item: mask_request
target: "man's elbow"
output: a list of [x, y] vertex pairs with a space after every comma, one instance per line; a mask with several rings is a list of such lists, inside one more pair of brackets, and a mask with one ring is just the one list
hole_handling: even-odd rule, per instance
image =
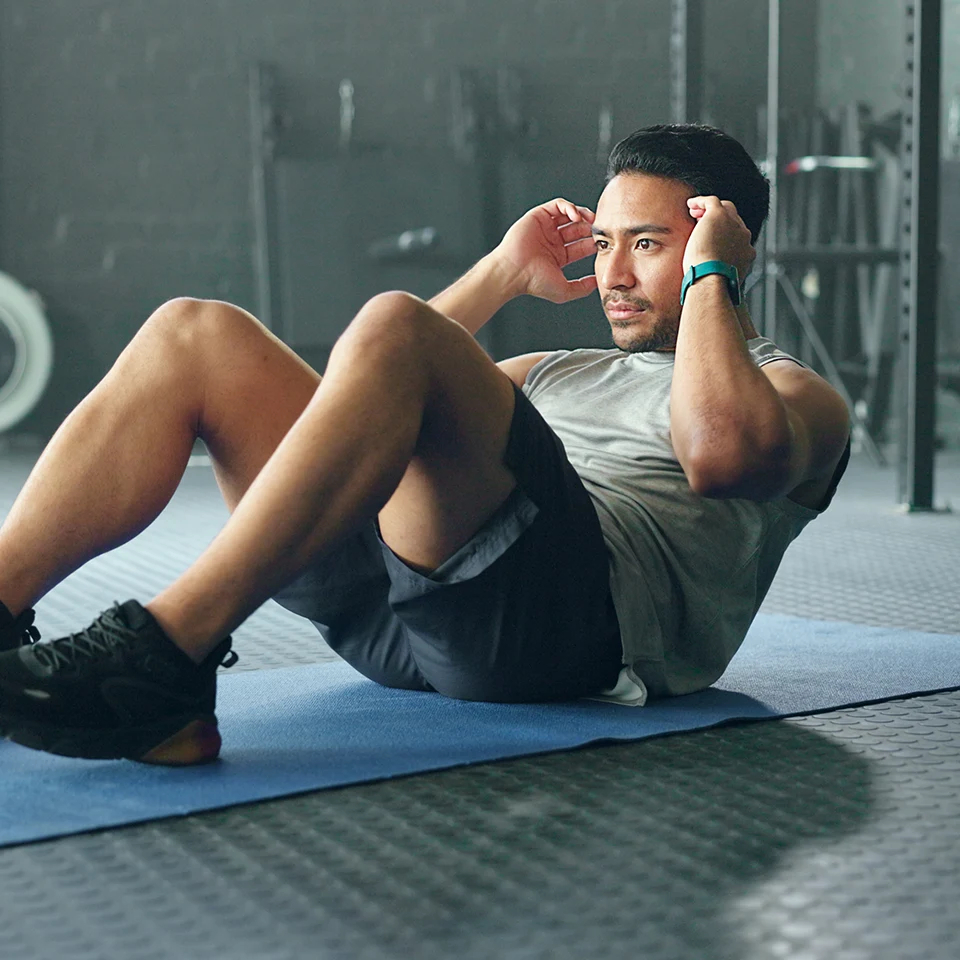
[[708, 455], [694, 456], [682, 465], [689, 484], [694, 493], [709, 499], [728, 499], [739, 498], [757, 500], [770, 500], [784, 495], [790, 490], [791, 470], [790, 444], [784, 443], [766, 450], [726, 450]]

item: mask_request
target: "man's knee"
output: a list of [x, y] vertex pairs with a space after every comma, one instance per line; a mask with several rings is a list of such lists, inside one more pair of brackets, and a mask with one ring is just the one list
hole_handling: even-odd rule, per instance
[[261, 338], [267, 335], [266, 329], [258, 320], [241, 308], [227, 302], [186, 297], [179, 297], [167, 301], [150, 316], [144, 325], [143, 331], [189, 351], [192, 355], [196, 355], [208, 345], [221, 352], [231, 344], [243, 339]]
[[402, 324], [418, 320], [424, 316], [436, 312], [421, 299], [410, 293], [398, 290], [393, 290], [380, 293], [368, 300], [353, 322], [367, 323], [384, 322]]
[[342, 355], [356, 350], [368, 356], [383, 350], [397, 356], [402, 351], [426, 351], [435, 336], [437, 320], [444, 320], [428, 304], [411, 294], [401, 291], [388, 291], [375, 296], [363, 306], [336, 343], [334, 352]]

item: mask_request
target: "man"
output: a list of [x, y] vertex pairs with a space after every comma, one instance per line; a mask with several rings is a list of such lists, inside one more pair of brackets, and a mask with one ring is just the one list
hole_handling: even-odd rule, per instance
[[[616, 146], [596, 214], [560, 198], [533, 209], [509, 229], [500, 245], [429, 305], [405, 293], [385, 293], [368, 302], [335, 345], [323, 380], [246, 313], [221, 302], [172, 300], [149, 319], [104, 379], [66, 420], [36, 465], [0, 534], [0, 730], [12, 740], [50, 752], [181, 765], [211, 760], [221, 748], [214, 711], [216, 668], [231, 663], [229, 633], [270, 596], [317, 623], [333, 649], [376, 682], [466, 699], [513, 701], [600, 696], [632, 702], [704, 688], [720, 675], [743, 638], [789, 542], [828, 504], [847, 459], [849, 427], [845, 404], [825, 381], [757, 335], [739, 295], [768, 206], [768, 185], [740, 145], [712, 127], [679, 126], [642, 129]], [[204, 440], [232, 517], [195, 564], [144, 607], [133, 600], [106, 611], [86, 631], [48, 643], [37, 642], [31, 605], [84, 561], [135, 536], [159, 513], [175, 490], [196, 437]], [[599, 289], [616, 350], [554, 351], [492, 363], [472, 337], [504, 303], [524, 292], [559, 302], [588, 295]], [[567, 281], [561, 269], [595, 252], [595, 276]]]

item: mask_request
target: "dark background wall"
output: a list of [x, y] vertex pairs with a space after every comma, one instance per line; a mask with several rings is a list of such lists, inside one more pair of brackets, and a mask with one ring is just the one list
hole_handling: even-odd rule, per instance
[[[20, 430], [46, 434], [106, 370], [151, 311], [172, 296], [224, 298], [256, 312], [248, 71], [258, 61], [277, 66], [288, 126], [281, 151], [286, 157], [335, 157], [339, 127], [339, 83], [349, 77], [356, 91], [355, 143], [370, 149], [432, 152], [434, 164], [451, 157], [451, 76], [455, 70], [513, 69], [521, 79], [525, 131], [512, 150], [497, 212], [504, 225], [529, 203], [568, 186], [579, 202], [594, 203], [603, 171], [597, 160], [602, 110], [610, 111], [613, 140], [642, 124], [669, 120], [669, 2], [663, 0], [275, 0], [0, 0], [0, 268], [43, 296], [56, 343], [55, 381]], [[798, 72], [790, 97], [827, 104], [859, 98], [896, 105], [902, 0], [854, 0], [798, 4], [785, 55]], [[752, 147], [759, 147], [756, 118], [764, 97], [766, 0], [711, 0], [707, 5], [706, 118], [728, 127]], [[602, 318], [588, 328], [582, 318], [545, 343], [542, 307], [529, 305], [500, 325], [496, 353], [563, 345], [565, 340], [607, 342]], [[950, 40], [945, 95], [960, 87]], [[946, 0], [946, 37], [960, 16], [960, 0]]]
[[284, 78], [285, 95], [304, 141], [319, 149], [335, 147], [339, 121], [339, 82], [350, 77], [356, 89], [355, 137], [359, 142], [449, 146], [449, 79], [451, 70], [496, 62], [521, 67], [537, 151], [547, 155], [596, 153], [600, 104], [612, 105], [616, 135], [666, 117], [668, 5], [654, 0], [540, 0], [481, 2], [462, 0], [201, 0], [3, 0], [0, 31], [0, 268], [40, 293], [46, 303], [57, 350], [55, 382], [22, 429], [47, 432], [103, 373], [151, 310], [176, 295], [223, 298], [254, 310], [248, 69], [256, 60], [276, 63]]

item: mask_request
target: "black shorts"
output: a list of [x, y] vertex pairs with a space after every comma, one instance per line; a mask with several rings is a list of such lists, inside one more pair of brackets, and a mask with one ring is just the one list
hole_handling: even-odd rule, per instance
[[313, 621], [331, 648], [364, 675], [386, 686], [441, 693], [457, 699], [508, 702], [563, 700], [592, 695], [615, 685], [622, 662], [620, 635], [609, 587], [609, 560], [596, 512], [585, 488], [568, 461], [562, 443], [518, 388], [505, 461], [517, 480], [517, 488], [471, 540], [428, 576], [412, 570], [384, 544], [373, 521], [273, 598], [288, 609]]

